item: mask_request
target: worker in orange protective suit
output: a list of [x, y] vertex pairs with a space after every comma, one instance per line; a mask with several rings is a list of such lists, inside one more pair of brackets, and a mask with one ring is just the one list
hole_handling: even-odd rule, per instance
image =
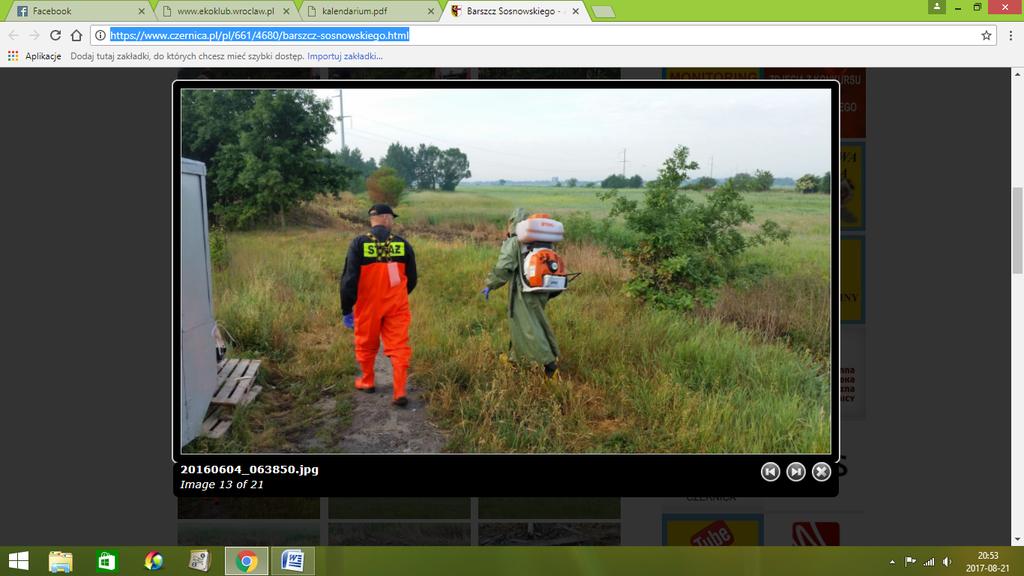
[[374, 362], [382, 339], [385, 353], [391, 360], [394, 380], [392, 404], [400, 407], [408, 404], [405, 387], [412, 350], [409, 344], [409, 326], [411, 318], [408, 296], [418, 283], [415, 257], [411, 244], [391, 232], [396, 215], [389, 205], [377, 204], [369, 209], [371, 230], [355, 238], [349, 248], [340, 282], [341, 306], [344, 326], [354, 330], [356, 359], [362, 372], [355, 382], [356, 389], [374, 393]]

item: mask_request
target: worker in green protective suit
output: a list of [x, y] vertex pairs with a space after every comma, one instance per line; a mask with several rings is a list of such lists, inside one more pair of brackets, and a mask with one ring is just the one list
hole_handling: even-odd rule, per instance
[[524, 292], [522, 278], [523, 252], [515, 231], [516, 225], [527, 218], [528, 214], [523, 208], [516, 208], [508, 219], [507, 237], [502, 246], [496, 265], [487, 277], [486, 286], [481, 292], [488, 300], [491, 291], [509, 283], [509, 300], [508, 311], [511, 341], [510, 359], [514, 362], [535, 362], [544, 366], [545, 374], [553, 378], [557, 372], [559, 351], [555, 337], [545, 313], [545, 307], [549, 299], [558, 293]]

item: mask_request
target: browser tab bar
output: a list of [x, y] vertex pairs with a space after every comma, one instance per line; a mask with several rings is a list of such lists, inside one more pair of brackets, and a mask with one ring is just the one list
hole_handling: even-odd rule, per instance
[[587, 23], [591, 21], [585, 5], [582, 1], [525, 2], [521, 1], [503, 2], [489, 2], [485, 1], [463, 2], [452, 0], [445, 6], [440, 22], [448, 24], [556, 24]]
[[[812, 0], [793, 0], [783, 3], [767, 3], [762, 0], [737, 0], [695, 3], [675, 0], [540, 0], [443, 0], [312, 0], [291, 2], [287, 0], [154, 0], [153, 4], [136, 0], [0, 0], [0, 17], [9, 22], [41, 20], [124, 21], [153, 18], [182, 23], [189, 4], [207, 13], [196, 14], [196, 21], [210, 21], [209, 15], [224, 11], [231, 19], [281, 21], [306, 20], [322, 22], [329, 21], [430, 22], [488, 24], [493, 23], [533, 24], [597, 22], [712, 23], [889, 22], [969, 23], [1024, 21], [1020, 0], [940, 0], [893, 2], [889, 0], [861, 0], [855, 3]], [[275, 7], [273, 16], [265, 16], [271, 6]], [[288, 13], [283, 12], [285, 3], [291, 5]], [[236, 5], [248, 13], [235, 12]], [[170, 5], [170, 16], [164, 8]]]

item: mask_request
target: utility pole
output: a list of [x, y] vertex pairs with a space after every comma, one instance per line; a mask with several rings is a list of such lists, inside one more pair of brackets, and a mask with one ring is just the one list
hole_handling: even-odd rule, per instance
[[626, 175], [626, 166], [627, 162], [626, 157], [626, 150], [624, 147], [623, 151], [623, 155], [622, 164], [623, 165], [622, 172], [622, 178], [625, 179]]
[[709, 177], [713, 178], [714, 157], [712, 154], [710, 164], [710, 172]]
[[331, 98], [337, 98], [339, 102], [339, 114], [336, 118], [339, 120], [340, 128], [341, 152], [345, 150], [346, 144], [345, 140], [344, 119], [349, 118], [351, 122], [352, 116], [348, 116], [344, 115], [342, 90], [338, 89], [338, 95]]

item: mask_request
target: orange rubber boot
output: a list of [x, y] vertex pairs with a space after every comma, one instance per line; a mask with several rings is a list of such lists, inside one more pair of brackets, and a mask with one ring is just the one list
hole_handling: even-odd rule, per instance
[[412, 352], [409, 342], [409, 327], [411, 320], [411, 315], [407, 303], [401, 305], [383, 317], [380, 332], [383, 341], [385, 353], [391, 360], [393, 371], [393, 402], [398, 405], [405, 405], [407, 374]]
[[406, 396], [406, 384], [408, 367], [404, 366], [396, 365], [393, 362], [393, 370], [394, 386], [393, 399], [397, 400]]
[[358, 361], [362, 374], [355, 379], [355, 388], [359, 390], [374, 391], [374, 359], [372, 358], [367, 361], [360, 360]]

